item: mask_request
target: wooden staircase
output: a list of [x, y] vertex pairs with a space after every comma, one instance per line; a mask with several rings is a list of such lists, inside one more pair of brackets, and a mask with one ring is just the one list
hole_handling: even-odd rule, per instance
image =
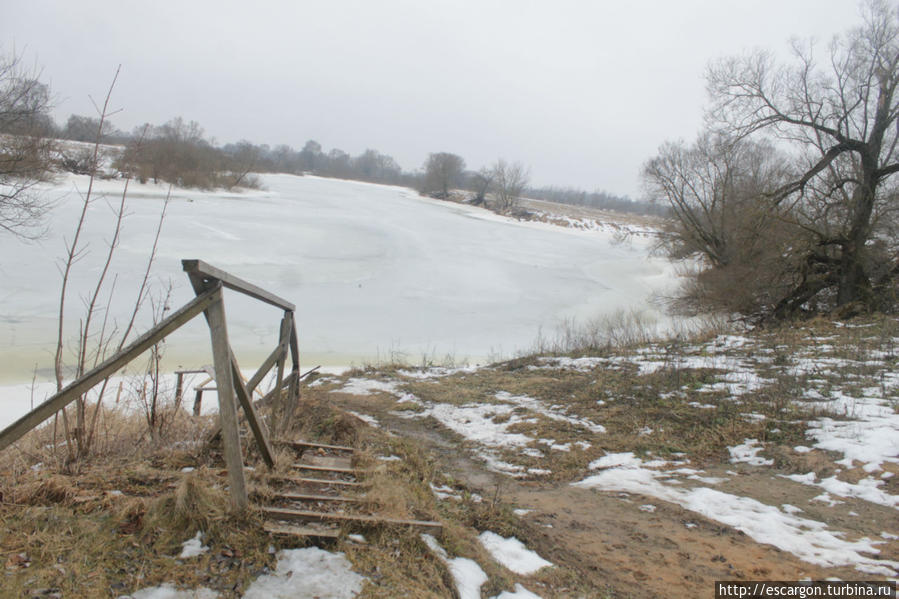
[[282, 443], [298, 453], [299, 458], [289, 475], [270, 475], [267, 481], [278, 489], [261, 508], [266, 518], [265, 530], [272, 534], [327, 539], [338, 538], [343, 527], [362, 528], [376, 526], [408, 526], [432, 533], [439, 533], [442, 525], [436, 522], [390, 518], [373, 513], [366, 492], [369, 486], [363, 481], [367, 471], [354, 468], [354, 448], [297, 441], [289, 441]]

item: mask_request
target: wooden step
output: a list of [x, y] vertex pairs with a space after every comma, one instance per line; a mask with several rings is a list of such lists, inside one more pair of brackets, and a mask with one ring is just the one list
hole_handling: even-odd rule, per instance
[[278, 442], [287, 445], [295, 449], [323, 449], [335, 451], [343, 451], [352, 453], [356, 450], [352, 447], [333, 445], [321, 444], [302, 441], [295, 441], [283, 440]]
[[308, 451], [303, 454], [299, 463], [310, 465], [337, 468], [351, 469], [353, 467], [352, 458], [345, 457], [310, 455]]
[[350, 503], [348, 502], [363, 503], [367, 501], [364, 497], [353, 497], [334, 495], [321, 495], [286, 492], [275, 493], [272, 497], [276, 499], [295, 501], [320, 501], [324, 502], [328, 501]]
[[333, 527], [309, 525], [305, 526], [300, 526], [277, 522], [264, 522], [264, 530], [272, 534], [294, 536], [335, 539], [339, 538], [340, 534], [339, 528]]
[[370, 486], [366, 483], [349, 481], [322, 479], [299, 477], [280, 475], [272, 475], [267, 478], [300, 485], [321, 486], [338, 486], [350, 488], [357, 487], [365, 487]]
[[306, 522], [325, 522], [370, 525], [388, 525], [407, 526], [430, 532], [439, 532], [443, 526], [437, 522], [398, 519], [375, 516], [319, 512], [268, 507], [263, 507], [262, 511], [267, 517], [280, 520], [286, 520]]
[[296, 463], [291, 466], [295, 469], [306, 470], [320, 472], [334, 472], [344, 474], [353, 474], [351, 475], [365, 474], [367, 471], [357, 470], [352, 468], [320, 466], [316, 465], [300, 463]]

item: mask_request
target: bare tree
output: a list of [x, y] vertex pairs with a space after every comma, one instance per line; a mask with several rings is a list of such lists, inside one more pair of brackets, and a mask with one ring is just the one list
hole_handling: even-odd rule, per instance
[[663, 199], [668, 205], [674, 218], [674, 225], [665, 239], [670, 244], [668, 252], [677, 258], [700, 253], [711, 266], [726, 266], [746, 250], [747, 244], [758, 238], [778, 213], [765, 194], [785, 182], [788, 174], [784, 166], [784, 158], [771, 144], [725, 138], [711, 133], [705, 133], [692, 145], [668, 142], [662, 145], [657, 156], [646, 163], [642, 171], [643, 180], [651, 196]]
[[515, 208], [521, 195], [529, 181], [529, 170], [519, 162], [508, 164], [504, 159], [500, 159], [492, 166], [492, 184], [494, 197], [495, 211], [503, 213], [508, 212]]
[[40, 235], [40, 223], [52, 203], [35, 191], [34, 185], [50, 178], [51, 157], [54, 146], [48, 134], [52, 128], [52, 121], [49, 116], [50, 100], [49, 88], [38, 80], [37, 73], [24, 67], [21, 55], [12, 54], [0, 58], [0, 229], [21, 237], [34, 238]]
[[493, 181], [493, 174], [492, 170], [485, 167], [476, 172], [470, 172], [467, 177], [469, 189], [474, 193], [472, 203], [479, 206], [486, 204], [486, 195]]
[[425, 171], [422, 186], [422, 193], [435, 196], [444, 199], [448, 199], [450, 190], [460, 184], [465, 165], [465, 161], [462, 157], [455, 154], [443, 152], [429, 154], [424, 166]]
[[737, 137], [770, 136], [797, 156], [793, 178], [769, 195], [773, 202], [789, 206], [798, 224], [817, 238], [804, 255], [806, 267], [793, 290], [782, 299], [777, 311], [787, 316], [817, 297], [827, 299], [836, 307], [858, 302], [874, 307], [899, 273], [896, 237], [887, 234], [895, 222], [897, 187], [892, 177], [899, 169], [897, 126], [899, 122], [899, 11], [884, 0], [869, 0], [863, 7], [863, 24], [831, 42], [823, 61], [817, 62], [814, 44], [793, 43], [795, 62], [781, 66], [766, 52], [719, 61], [709, 69], [708, 86], [714, 102], [709, 115], [714, 126]]
[[797, 248], [807, 246], [805, 231], [791, 223], [785, 207], [771, 202], [768, 192], [785, 184], [790, 174], [785, 167], [785, 157], [769, 143], [730, 139], [706, 132], [694, 144], [664, 143], [657, 156], [646, 163], [643, 169], [643, 180], [651, 197], [664, 201], [669, 207], [673, 218], [667, 224], [658, 243], [670, 257], [700, 256], [696, 280], [688, 280], [672, 303], [679, 311], [693, 313], [703, 310], [720, 310], [755, 314], [770, 313], [772, 306], [794, 284], [797, 265], [791, 256]]

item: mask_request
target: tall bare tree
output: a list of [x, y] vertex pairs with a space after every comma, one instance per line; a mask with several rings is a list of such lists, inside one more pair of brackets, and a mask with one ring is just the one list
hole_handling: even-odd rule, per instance
[[510, 164], [501, 158], [492, 166], [492, 185], [496, 212], [508, 212], [517, 206], [520, 197], [529, 181], [529, 171], [520, 161]]
[[486, 205], [486, 195], [493, 181], [493, 171], [485, 167], [476, 172], [471, 172], [467, 173], [468, 187], [474, 194], [472, 201], [473, 205]]
[[51, 204], [46, 198], [36, 193], [33, 186], [49, 178], [53, 145], [51, 137], [52, 121], [49, 116], [50, 102], [49, 88], [38, 80], [38, 73], [25, 67], [21, 55], [12, 54], [7, 56], [0, 56], [0, 229], [21, 237], [31, 238], [39, 236], [42, 219]]
[[833, 40], [820, 62], [813, 43], [793, 43], [794, 62], [780, 65], [765, 51], [723, 60], [709, 67], [708, 86], [713, 102], [709, 116], [712, 125], [739, 138], [768, 136], [797, 157], [792, 180], [771, 193], [772, 201], [790, 207], [798, 225], [815, 236], [816, 242], [805, 255], [805, 267], [794, 289], [783, 299], [777, 310], [784, 314], [794, 312], [814, 298], [829, 295], [836, 306], [859, 302], [875, 306], [899, 272], [895, 223], [897, 188], [893, 175], [899, 171], [899, 94], [899, 9], [884, 0], [870, 0], [862, 7], [862, 25]]
[[443, 199], [447, 199], [451, 189], [456, 187], [460, 184], [465, 165], [464, 158], [455, 154], [443, 152], [429, 154], [424, 166], [425, 171], [422, 186], [422, 192], [426, 194], [435, 195]]
[[672, 257], [681, 258], [698, 255], [702, 258], [697, 265], [696, 280], [688, 279], [672, 304], [681, 311], [692, 313], [706, 309], [755, 314], [770, 313], [774, 304], [790, 291], [795, 281], [796, 263], [792, 255], [796, 249], [808, 246], [806, 231], [791, 224], [785, 207], [770, 202], [769, 191], [787, 183], [790, 172], [785, 166], [785, 157], [769, 143], [729, 139], [706, 131], [690, 146], [681, 143], [663, 143], [658, 155], [643, 166], [643, 180], [650, 195], [668, 205], [672, 217], [665, 226], [658, 243]]

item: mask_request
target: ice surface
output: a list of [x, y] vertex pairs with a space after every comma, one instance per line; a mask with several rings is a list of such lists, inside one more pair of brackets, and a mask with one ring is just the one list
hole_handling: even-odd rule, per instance
[[479, 540], [495, 560], [513, 572], [524, 575], [530, 575], [544, 567], [554, 565], [543, 558], [533, 551], [526, 548], [522, 542], [513, 537], [505, 538], [495, 533], [488, 531], [484, 531], [479, 536]]
[[[673, 269], [665, 260], [647, 257], [648, 240], [637, 239], [629, 245], [614, 245], [612, 232], [579, 231], [537, 223], [522, 223], [471, 207], [425, 199], [405, 188], [310, 177], [265, 174], [261, 180], [268, 190], [237, 193], [173, 190], [152, 280], [174, 282], [173, 308], [194, 296], [179, 264], [182, 258], [200, 258], [296, 303], [301, 350], [307, 363], [342, 365], [372, 361], [398, 353], [414, 358], [427, 354], [479, 361], [498, 352], [508, 354], [531, 347], [540, 329], [550, 331], [567, 318], [586, 319], [644, 305], [652, 291], [674, 280]], [[41, 378], [51, 365], [60, 277], [56, 267], [80, 206], [78, 192], [87, 188], [87, 178], [71, 175], [42, 190], [59, 204], [49, 217], [47, 237], [31, 245], [9, 236], [0, 236], [0, 254], [17, 257], [0, 266], [4, 283], [0, 296], [0, 378], [12, 383], [28, 381], [36, 363]], [[119, 324], [128, 319], [167, 187], [132, 182], [122, 240], [112, 267], [118, 274], [112, 312]], [[242, 364], [259, 363], [277, 343], [280, 316], [275, 309], [227, 290], [225, 296], [231, 342]], [[94, 188], [108, 197], [90, 205], [84, 239], [88, 253], [75, 269], [70, 289], [69, 335], [75, 336], [82, 303], [77, 299], [91, 288], [109, 233], [112, 214], [107, 202], [115, 201], [122, 185], [120, 181], [97, 181]], [[194, 367], [211, 362], [208, 332], [201, 318], [171, 336], [166, 352], [168, 364]]]

